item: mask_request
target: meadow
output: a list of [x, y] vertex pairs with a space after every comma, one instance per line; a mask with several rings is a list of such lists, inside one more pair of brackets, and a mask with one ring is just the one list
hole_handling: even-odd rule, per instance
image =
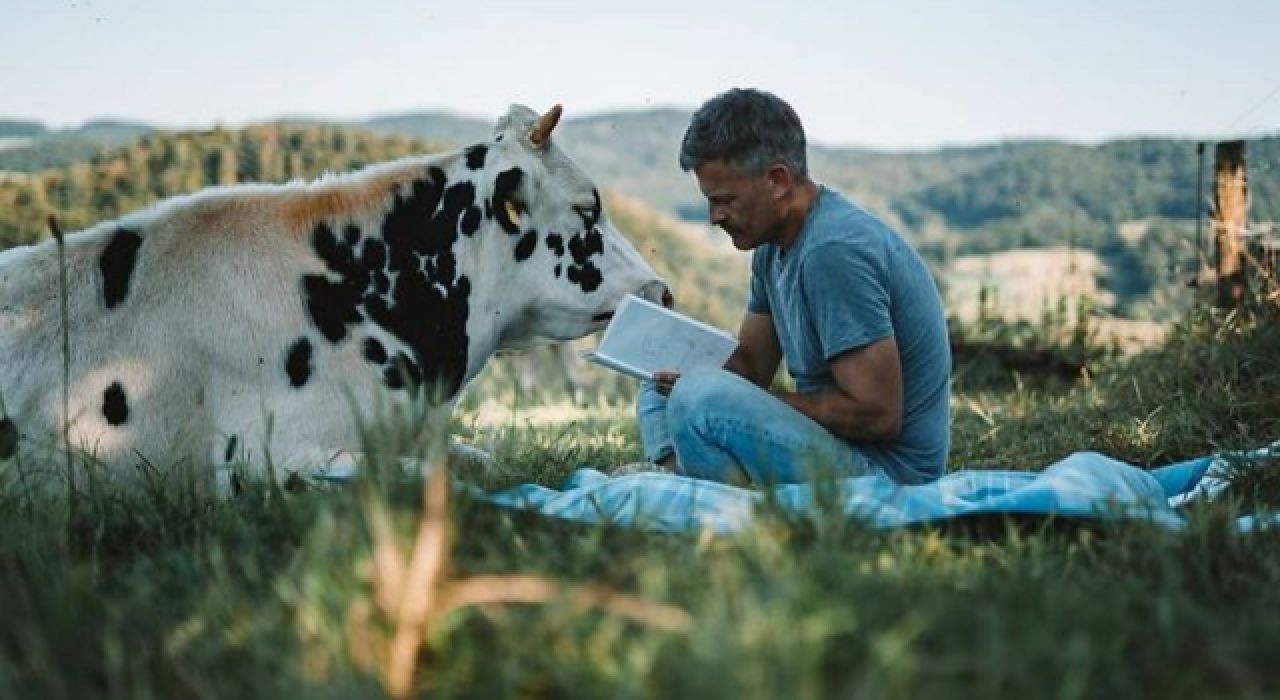
[[[965, 528], [875, 532], [831, 513], [791, 519], [766, 507], [750, 530], [733, 536], [655, 534], [617, 528], [576, 526], [490, 506], [458, 492], [445, 504], [440, 490], [376, 465], [351, 486], [282, 490], [256, 483], [231, 500], [211, 502], [160, 484], [139, 494], [93, 488], [69, 498], [28, 498], [9, 463], [0, 498], [0, 698], [99, 698], [604, 697], [1265, 698], [1280, 690], [1274, 645], [1280, 634], [1280, 534], [1232, 534], [1234, 516], [1280, 507], [1280, 467], [1239, 474], [1225, 498], [1190, 510], [1191, 531], [1180, 536], [1133, 525], [992, 521]], [[1135, 358], [1107, 360], [1086, 378], [1068, 382], [1013, 375], [996, 382], [967, 364], [956, 370], [952, 466], [1032, 468], [1079, 449], [1098, 450], [1152, 466], [1214, 450], [1259, 446], [1280, 437], [1280, 311], [1265, 303], [1249, 312], [1192, 312], [1163, 345]], [[622, 464], [640, 457], [633, 422], [622, 417], [554, 424], [479, 425], [465, 410], [457, 416], [457, 434], [493, 450], [503, 469], [481, 486], [496, 488], [523, 480], [555, 485], [576, 467]], [[398, 602], [412, 584], [408, 552], [428, 541], [437, 545], [419, 617], [405, 616]], [[424, 447], [390, 425], [371, 426], [371, 440]]]

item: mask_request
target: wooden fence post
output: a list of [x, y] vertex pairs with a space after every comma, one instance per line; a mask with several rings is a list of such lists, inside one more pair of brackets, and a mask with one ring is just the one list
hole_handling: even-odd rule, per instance
[[1243, 242], [1243, 235], [1246, 230], [1248, 200], [1244, 140], [1218, 143], [1215, 150], [1215, 185], [1213, 214], [1213, 224], [1217, 265], [1217, 303], [1221, 308], [1239, 306], [1243, 301], [1246, 287]]

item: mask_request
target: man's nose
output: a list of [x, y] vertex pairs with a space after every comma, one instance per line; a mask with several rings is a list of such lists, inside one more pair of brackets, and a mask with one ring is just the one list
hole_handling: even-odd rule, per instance
[[727, 220], [727, 215], [723, 208], [714, 205], [709, 208], [710, 220], [713, 225], [720, 225]]

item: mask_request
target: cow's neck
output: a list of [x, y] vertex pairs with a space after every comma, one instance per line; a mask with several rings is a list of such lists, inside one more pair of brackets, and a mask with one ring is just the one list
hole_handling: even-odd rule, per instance
[[[391, 338], [393, 346], [366, 352], [366, 359], [377, 366], [388, 386], [396, 390], [420, 383], [451, 396], [476, 373], [498, 344], [490, 322], [475, 323], [473, 310], [490, 308], [474, 257], [481, 251], [476, 242], [493, 222], [485, 216], [485, 199], [464, 169], [460, 154], [405, 162], [405, 177], [393, 180], [391, 200], [375, 231], [363, 232], [353, 226], [334, 221], [316, 222], [311, 242], [327, 269], [326, 273], [304, 275], [303, 288], [308, 311], [317, 328], [330, 341], [337, 344], [351, 339], [368, 344], [367, 338]], [[364, 337], [352, 327], [366, 323]]]

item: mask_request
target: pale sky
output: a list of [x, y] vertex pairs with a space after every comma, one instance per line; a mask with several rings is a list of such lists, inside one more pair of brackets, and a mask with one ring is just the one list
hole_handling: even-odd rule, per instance
[[1089, 142], [1139, 135], [1216, 138], [1280, 133], [1280, 0], [990, 0], [798, 0], [703, 2], [696, 0], [520, 0], [252, 0], [0, 0], [0, 117], [36, 119], [58, 128], [101, 117], [136, 119], [171, 128], [234, 125], [287, 115], [352, 119], [431, 108], [492, 119], [516, 101], [541, 110], [559, 101], [569, 116], [657, 106], [692, 107], [729, 86], [752, 86], [771, 90], [794, 104], [815, 142], [909, 150], [1033, 137]]

